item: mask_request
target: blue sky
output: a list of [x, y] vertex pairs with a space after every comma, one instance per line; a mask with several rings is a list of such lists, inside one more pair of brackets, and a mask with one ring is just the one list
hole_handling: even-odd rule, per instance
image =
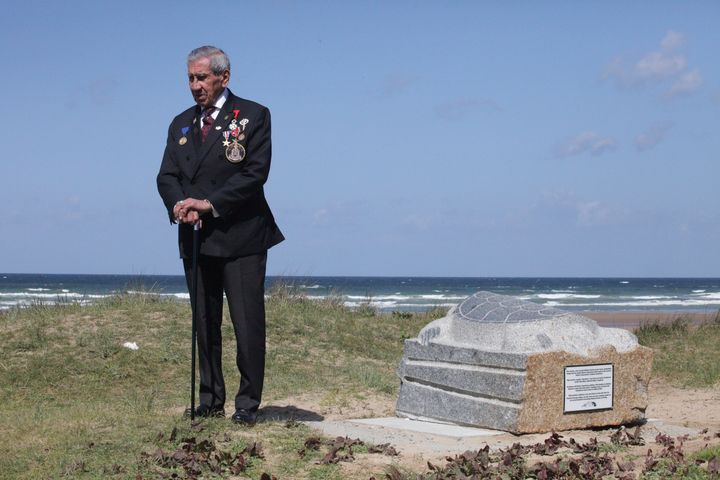
[[231, 90], [268, 106], [273, 114], [273, 166], [265, 194], [288, 241], [270, 250], [269, 274], [308, 275], [543, 276], [719, 276], [720, 214], [718, 206], [720, 91], [718, 1], [385, 2], [212, 2], [213, 7], [195, 2], [7, 1], [0, 22], [0, 50], [6, 65], [0, 83], [6, 99], [0, 123], [0, 201], [5, 208], [0, 235], [0, 272], [180, 274], [175, 227], [169, 226], [154, 183], [171, 117], [193, 104], [185, 77], [185, 57], [192, 48], [209, 43], [223, 48], [232, 60]]

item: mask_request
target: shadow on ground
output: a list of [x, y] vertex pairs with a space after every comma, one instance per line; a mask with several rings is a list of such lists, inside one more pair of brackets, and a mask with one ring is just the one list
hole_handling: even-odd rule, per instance
[[296, 407], [292, 405], [284, 406], [273, 406], [275, 405], [265, 407], [259, 410], [258, 421], [262, 422], [283, 421], [320, 421], [324, 420], [324, 417], [316, 412]]

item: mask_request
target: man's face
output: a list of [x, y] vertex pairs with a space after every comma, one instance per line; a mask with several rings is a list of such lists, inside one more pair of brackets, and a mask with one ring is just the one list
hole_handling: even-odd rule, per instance
[[220, 75], [216, 75], [210, 70], [210, 58], [202, 58], [188, 64], [188, 74], [189, 84], [193, 97], [197, 104], [204, 108], [213, 105], [227, 85], [230, 77], [230, 72], [226, 70]]

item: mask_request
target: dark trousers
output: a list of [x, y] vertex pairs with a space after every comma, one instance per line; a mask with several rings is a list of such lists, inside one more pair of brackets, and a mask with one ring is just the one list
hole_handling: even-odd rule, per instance
[[[240, 384], [235, 399], [235, 408], [256, 411], [260, 405], [263, 387], [265, 358], [265, 321], [264, 292], [267, 252], [260, 254], [234, 258], [211, 257], [200, 255], [198, 263], [198, 286], [197, 305], [192, 305], [197, 311], [197, 333], [200, 381], [200, 404], [212, 407], [224, 407], [226, 396], [221, 362], [222, 354], [221, 328], [223, 305], [223, 291], [226, 295], [234, 329], [237, 350], [236, 361], [240, 376]], [[192, 259], [183, 259], [185, 274], [189, 290], [192, 284]]]

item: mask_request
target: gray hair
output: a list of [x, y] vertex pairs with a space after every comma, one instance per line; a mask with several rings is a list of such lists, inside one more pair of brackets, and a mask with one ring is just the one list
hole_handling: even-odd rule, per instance
[[221, 75], [225, 70], [230, 71], [230, 60], [224, 51], [214, 46], [202, 46], [191, 51], [186, 59], [188, 64], [207, 57], [210, 61], [210, 70], [216, 75]]

